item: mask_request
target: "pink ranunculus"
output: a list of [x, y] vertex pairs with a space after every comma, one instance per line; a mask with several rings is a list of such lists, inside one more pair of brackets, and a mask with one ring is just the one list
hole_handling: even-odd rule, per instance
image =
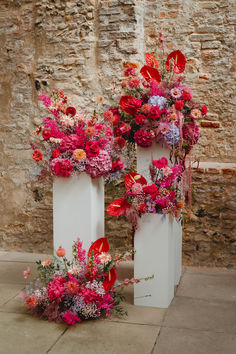
[[98, 156], [99, 152], [100, 152], [99, 141], [87, 141], [86, 144], [86, 151], [88, 156], [90, 157], [94, 157]]
[[167, 158], [163, 157], [157, 160], [153, 160], [152, 163], [156, 168], [160, 169], [164, 167], [168, 166], [168, 162]]

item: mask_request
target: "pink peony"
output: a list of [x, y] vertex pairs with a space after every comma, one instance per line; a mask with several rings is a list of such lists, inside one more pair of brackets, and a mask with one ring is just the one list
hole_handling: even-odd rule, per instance
[[139, 130], [137, 131], [136, 131], [134, 135], [134, 139], [136, 142], [138, 146], [145, 147], [150, 147], [152, 144], [152, 140], [153, 138], [152, 133], [148, 132], [150, 131]]
[[56, 158], [51, 161], [50, 167], [55, 176], [68, 177], [72, 174], [73, 170], [73, 166], [72, 162], [68, 159]]

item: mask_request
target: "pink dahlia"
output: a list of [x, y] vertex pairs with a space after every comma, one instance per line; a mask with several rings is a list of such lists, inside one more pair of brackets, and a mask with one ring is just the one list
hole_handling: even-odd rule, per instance
[[100, 150], [99, 154], [95, 157], [88, 157], [86, 167], [86, 172], [91, 175], [92, 178], [97, 178], [102, 176], [109, 172], [112, 168], [112, 162], [111, 158], [109, 154], [106, 150]]
[[50, 167], [55, 176], [68, 177], [72, 174], [73, 170], [73, 166], [72, 162], [68, 159], [56, 158], [51, 161]]
[[136, 131], [134, 135], [134, 139], [136, 142], [138, 146], [145, 147], [150, 147], [152, 144], [152, 135], [149, 131], [139, 130], [137, 131]]
[[200, 132], [198, 127], [196, 123], [193, 121], [188, 123], [183, 126], [183, 136], [184, 140], [185, 140], [191, 145], [195, 145], [198, 141], [200, 136]]

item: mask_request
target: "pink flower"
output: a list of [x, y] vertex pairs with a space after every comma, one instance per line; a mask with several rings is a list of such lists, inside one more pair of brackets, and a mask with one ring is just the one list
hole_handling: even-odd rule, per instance
[[31, 296], [26, 297], [25, 302], [26, 305], [30, 308], [34, 308], [37, 304], [37, 300], [35, 296], [31, 295]]
[[141, 111], [142, 113], [147, 114], [149, 113], [151, 109], [151, 105], [147, 103], [145, 104], [141, 107]]
[[60, 145], [60, 150], [63, 152], [67, 152], [68, 150], [71, 154], [75, 150], [81, 148], [83, 148], [86, 140], [86, 137], [84, 133], [79, 136], [76, 134], [69, 134], [69, 135], [64, 137], [61, 142]]
[[201, 116], [201, 111], [197, 109], [195, 109], [191, 110], [191, 114], [190, 112], [192, 118], [196, 120], [200, 118]]
[[127, 134], [129, 134], [131, 129], [131, 127], [128, 123], [122, 122], [119, 128], [120, 131], [122, 135]]
[[81, 320], [78, 316], [74, 314], [70, 311], [66, 311], [62, 317], [65, 322], [70, 325], [74, 325], [73, 326], [77, 323], [75, 322], [81, 322]]
[[114, 140], [114, 146], [116, 146], [120, 148], [123, 148], [124, 147], [126, 143], [124, 138], [122, 137], [116, 137]]
[[160, 110], [158, 106], [153, 106], [150, 111], [148, 115], [149, 118], [153, 120], [155, 120], [159, 118], [160, 118], [160, 117], [163, 112], [163, 110]]
[[198, 141], [200, 136], [200, 132], [198, 127], [194, 120], [193, 121], [188, 123], [183, 126], [183, 136], [184, 140], [186, 140], [191, 146], [196, 144]]
[[169, 132], [170, 129], [168, 124], [164, 123], [161, 123], [159, 126], [159, 131], [160, 131], [162, 135], [164, 135]]
[[191, 93], [189, 92], [183, 91], [182, 96], [182, 98], [186, 101], [190, 100], [191, 98]]
[[124, 168], [124, 164], [120, 159], [119, 157], [117, 160], [116, 158], [116, 160], [112, 162], [112, 170], [113, 172], [118, 170], [122, 170]]
[[78, 293], [78, 292], [80, 289], [80, 287], [77, 280], [75, 279], [72, 281], [68, 281], [65, 285], [65, 289], [67, 292], [67, 293], [72, 295]]
[[207, 109], [206, 105], [204, 105], [201, 107], [201, 111], [202, 115], [206, 115], [207, 113]]
[[94, 157], [98, 156], [99, 152], [100, 152], [99, 141], [87, 141], [86, 144], [86, 151], [88, 156], [90, 157]]
[[136, 71], [135, 68], [131, 67], [127, 67], [129, 68], [125, 69], [124, 74], [126, 76], [135, 76], [136, 75]]
[[131, 190], [133, 195], [137, 195], [142, 193], [143, 188], [141, 184], [139, 183], [134, 183], [132, 186]]
[[28, 266], [26, 270], [23, 271], [24, 279], [27, 279], [31, 273], [30, 267]]
[[53, 281], [48, 284], [47, 289], [48, 295], [50, 299], [50, 300], [54, 300], [63, 295], [65, 290], [64, 286], [65, 280], [63, 277], [57, 277], [53, 279]]
[[157, 160], [153, 160], [152, 163], [156, 168], [160, 169], [164, 167], [168, 166], [168, 162], [167, 158], [163, 157]]
[[57, 176], [65, 177], [69, 177], [72, 173], [73, 171], [73, 165], [69, 159], [56, 158], [51, 161], [50, 167], [53, 173]]
[[170, 93], [173, 98], [176, 99], [180, 98], [182, 94], [181, 93], [180, 89], [176, 88], [172, 88], [174, 89], [171, 89]]
[[134, 135], [134, 139], [136, 142], [138, 146], [145, 147], [150, 147], [152, 144], [153, 135], [149, 131], [139, 130], [137, 131], [136, 131]]
[[140, 84], [140, 80], [138, 78], [134, 77], [132, 78], [128, 81], [128, 85], [129, 87], [135, 89], [133, 88], [138, 88]]
[[126, 279], [124, 279], [123, 283], [126, 285], [128, 285], [130, 281], [127, 277]]
[[111, 110], [108, 110], [103, 113], [104, 117], [105, 120], [111, 123], [113, 120], [113, 112], [112, 114]]

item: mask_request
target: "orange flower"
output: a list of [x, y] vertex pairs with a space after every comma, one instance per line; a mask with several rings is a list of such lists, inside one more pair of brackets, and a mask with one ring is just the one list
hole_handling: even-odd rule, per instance
[[59, 247], [56, 252], [56, 255], [59, 257], [64, 257], [66, 253], [65, 249], [61, 247]]
[[49, 266], [51, 263], [51, 261], [47, 256], [44, 261], [41, 262], [41, 265], [44, 267]]
[[139, 68], [139, 64], [137, 63], [128, 62], [124, 62], [123, 65], [124, 68], [131, 67], [139, 69], [137, 68]]
[[36, 297], [34, 296], [30, 296], [26, 298], [25, 302], [27, 306], [31, 308], [35, 307], [37, 303], [36, 302]]
[[178, 201], [176, 205], [178, 209], [179, 207], [181, 209], [183, 206], [183, 204], [180, 200], [179, 203]]
[[85, 132], [87, 136], [92, 137], [94, 134], [94, 130], [95, 132], [94, 127], [89, 127], [85, 129]]
[[85, 160], [87, 156], [85, 151], [82, 149], [77, 149], [73, 151], [73, 158], [76, 162], [80, 161], [84, 161]]

